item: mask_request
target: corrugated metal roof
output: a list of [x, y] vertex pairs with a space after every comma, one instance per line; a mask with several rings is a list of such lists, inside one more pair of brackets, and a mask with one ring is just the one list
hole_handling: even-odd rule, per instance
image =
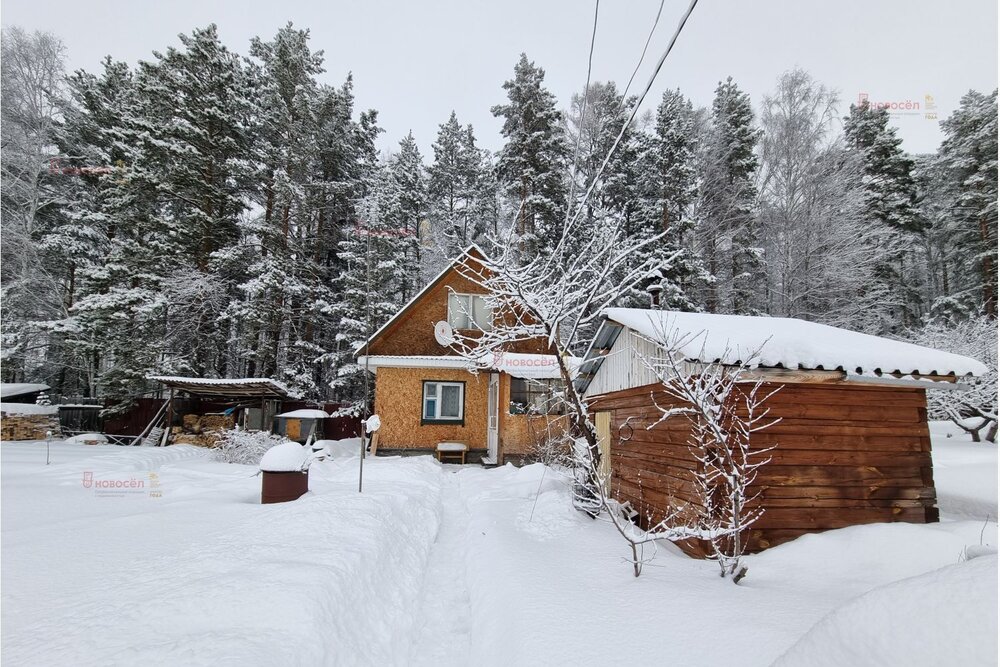
[[286, 398], [290, 396], [291, 392], [287, 386], [275, 380], [268, 378], [204, 378], [169, 376], [147, 376], [148, 379], [160, 382], [165, 386], [184, 391], [190, 394], [206, 396], [248, 397], [269, 397]]

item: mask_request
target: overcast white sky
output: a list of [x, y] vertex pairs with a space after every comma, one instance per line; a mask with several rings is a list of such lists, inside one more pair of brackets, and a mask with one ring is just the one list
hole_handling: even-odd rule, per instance
[[[463, 123], [472, 122], [483, 147], [498, 149], [500, 123], [490, 115], [489, 107], [503, 101], [502, 81], [510, 77], [521, 50], [546, 69], [548, 85], [566, 109], [571, 93], [583, 88], [594, 3], [568, 0], [443, 0], [434, 2], [338, 1], [223, 2], [216, 0], [173, 0], [165, 3], [134, 0], [2, 0], [2, 23], [51, 31], [65, 40], [70, 68], [96, 69], [105, 54], [132, 63], [177, 42], [176, 35], [215, 21], [227, 46], [245, 55], [251, 36], [269, 37], [289, 20], [311, 30], [313, 48], [325, 50], [328, 83], [337, 84], [353, 70], [359, 107], [378, 109], [385, 132], [383, 146], [393, 145], [411, 129], [425, 153], [453, 108]], [[993, 0], [840, 0], [836, 3], [805, 0], [771, 0], [764, 2], [701, 0], [643, 107], [653, 108], [664, 89], [679, 87], [699, 105], [709, 105], [717, 82], [730, 74], [758, 105], [782, 71], [798, 66], [841, 93], [843, 111], [864, 92], [874, 101], [921, 103], [921, 114], [894, 117], [908, 151], [933, 152], [942, 138], [936, 121], [924, 118], [925, 95], [932, 95], [939, 119], [947, 117], [967, 89], [990, 91], [997, 86], [997, 2]], [[625, 83], [634, 67], [658, 6], [658, 0], [606, 0], [601, 4], [593, 78]], [[638, 81], [644, 83], [687, 4], [687, 0], [668, 0]]]

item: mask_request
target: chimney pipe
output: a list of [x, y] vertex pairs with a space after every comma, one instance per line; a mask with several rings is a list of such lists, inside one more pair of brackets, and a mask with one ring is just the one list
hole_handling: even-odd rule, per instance
[[650, 296], [650, 305], [651, 309], [660, 309], [660, 299], [663, 288], [659, 281], [654, 281], [649, 284], [647, 291]]

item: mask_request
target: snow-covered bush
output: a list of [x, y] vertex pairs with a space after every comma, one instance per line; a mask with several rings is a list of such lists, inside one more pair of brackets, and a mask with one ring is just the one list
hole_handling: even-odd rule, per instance
[[963, 391], [936, 390], [927, 392], [929, 418], [943, 420], [948, 419], [970, 434], [973, 441], [980, 441], [980, 432], [985, 429], [985, 440], [996, 442], [998, 405], [997, 384], [997, 321], [985, 315], [976, 315], [966, 320], [955, 323], [936, 321], [928, 324], [921, 329], [911, 332], [910, 340], [918, 344], [975, 358], [987, 366], [988, 372], [980, 378], [965, 378], [960, 381], [969, 388]]
[[289, 441], [284, 437], [264, 431], [247, 431], [236, 429], [231, 429], [222, 432], [216, 447], [216, 459], [223, 462], [250, 465], [258, 465], [266, 452], [272, 447]]

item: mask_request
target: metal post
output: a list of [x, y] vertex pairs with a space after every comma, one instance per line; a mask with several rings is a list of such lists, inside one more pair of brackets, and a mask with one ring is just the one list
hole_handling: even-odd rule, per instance
[[46, 465], [50, 465], [50, 442], [53, 434], [51, 430], [46, 432]]
[[[174, 387], [171, 387], [168, 401], [168, 405], [166, 423], [165, 434], [161, 442], [169, 445], [174, 412], [174, 407], [173, 405], [175, 393]], [[155, 446], [160, 443], [154, 443]]]
[[[369, 380], [369, 364], [370, 350], [367, 341], [365, 345], [364, 394], [364, 404], [361, 412], [362, 416], [361, 433], [361, 449], [359, 463], [359, 494], [363, 488], [363, 470], [366, 451], [366, 423], [368, 414]], [[370, 340], [372, 333], [372, 309], [371, 286], [371, 242], [370, 219], [366, 216], [365, 225], [366, 237], [366, 341]]]

